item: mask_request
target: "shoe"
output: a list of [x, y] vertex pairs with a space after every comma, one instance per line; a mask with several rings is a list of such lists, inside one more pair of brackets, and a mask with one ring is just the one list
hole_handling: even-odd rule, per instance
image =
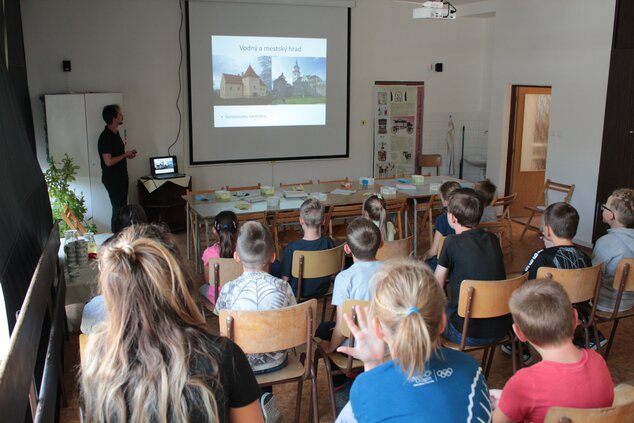
[[[599, 347], [597, 348], [593, 335], [591, 335], [588, 345], [588, 349], [593, 349], [598, 351], [598, 349], [606, 345], [608, 341], [600, 331], [598, 332], [599, 342]], [[580, 348], [586, 348], [585, 343], [585, 336], [576, 336], [573, 341], [576, 346]]]
[[[524, 364], [524, 365], [528, 365], [532, 363], [533, 359], [530, 351], [526, 345], [522, 343], [522, 360]], [[512, 346], [509, 342], [508, 344], [503, 344], [500, 348], [502, 352], [508, 355], [512, 355]]]
[[265, 423], [282, 423], [282, 414], [278, 407], [274, 395], [266, 391], [261, 397], [261, 407], [263, 412], [264, 418]]

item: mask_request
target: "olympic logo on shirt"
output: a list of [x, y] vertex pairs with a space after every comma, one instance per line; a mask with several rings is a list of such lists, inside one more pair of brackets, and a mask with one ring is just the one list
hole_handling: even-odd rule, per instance
[[447, 368], [445, 369], [441, 369], [436, 371], [436, 375], [441, 378], [446, 378], [451, 376], [453, 372], [453, 369], [451, 368]]

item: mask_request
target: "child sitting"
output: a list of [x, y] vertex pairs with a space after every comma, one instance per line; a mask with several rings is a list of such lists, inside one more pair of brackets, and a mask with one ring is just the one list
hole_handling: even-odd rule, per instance
[[[453, 342], [460, 343], [464, 319], [457, 314], [460, 289], [463, 280], [502, 280], [506, 279], [503, 257], [498, 238], [493, 234], [476, 227], [480, 221], [482, 213], [482, 204], [480, 198], [473, 189], [461, 188], [454, 191], [450, 198], [448, 206], [448, 220], [451, 227], [455, 230], [456, 234], [448, 236], [445, 240], [435, 272], [436, 277], [442, 288], [449, 279], [450, 299], [447, 309], [447, 313], [449, 320], [444, 336]], [[508, 315], [489, 319], [473, 319], [470, 324], [468, 337], [466, 341], [467, 345], [478, 345], [487, 344], [505, 336], [510, 328], [512, 318]]]
[[204, 250], [201, 260], [204, 266], [204, 276], [206, 284], [200, 288], [200, 294], [207, 298], [214, 305], [216, 301], [216, 294], [215, 290], [209, 283], [210, 277], [209, 260], [212, 258], [233, 258], [236, 247], [237, 230], [238, 226], [238, 220], [236, 214], [231, 211], [221, 211], [214, 219], [212, 231], [218, 237], [218, 241]]
[[[225, 309], [246, 311], [253, 310], [266, 310], [277, 309], [296, 304], [296, 300], [288, 283], [267, 273], [271, 262], [276, 258], [271, 234], [268, 229], [258, 222], [251, 221], [246, 223], [240, 228], [237, 240], [237, 247], [234, 258], [243, 264], [244, 272], [239, 278], [223, 285], [216, 304], [215, 312]], [[287, 355], [286, 350], [262, 354], [247, 354], [251, 367], [256, 374], [268, 372], [284, 366]]]
[[[355, 337], [355, 347], [339, 347], [337, 351], [351, 355], [364, 362], [365, 372], [357, 376], [351, 388], [350, 401], [341, 412], [336, 422], [358, 421], [443, 422], [490, 421], [490, 409], [488, 391], [482, 372], [477, 362], [467, 354], [439, 346], [439, 338], [447, 322], [444, 312], [444, 294], [428, 267], [418, 261], [401, 259], [387, 261], [375, 275], [375, 292], [369, 311], [363, 307], [357, 308], [358, 326], [346, 313], [344, 317]], [[388, 346], [391, 360], [384, 362], [385, 344]]]
[[344, 249], [347, 254], [351, 254], [353, 259], [353, 266], [339, 273], [335, 279], [332, 299], [332, 303], [336, 308], [336, 322], [323, 322], [318, 328], [316, 335], [323, 340], [321, 346], [327, 353], [334, 352], [337, 347], [346, 341], [341, 329], [343, 325], [342, 308], [344, 300], [349, 299], [370, 301], [374, 275], [383, 263], [376, 260], [376, 253], [382, 244], [381, 235], [378, 228], [368, 218], [360, 217], [353, 220], [347, 227], [347, 239]]
[[364, 201], [362, 211], [362, 216], [371, 219], [378, 228], [379, 228], [383, 241], [393, 241], [395, 238], [395, 228], [393, 223], [387, 219], [386, 202], [381, 194], [372, 194]]
[[[577, 311], [573, 308], [565, 291], [560, 284], [549, 279], [544, 280], [529, 281], [513, 293], [509, 302], [514, 322], [513, 329], [521, 341], [530, 343], [541, 355], [542, 361], [530, 367], [519, 370], [508, 380], [501, 393], [498, 405], [493, 414], [493, 422], [542, 422], [549, 408], [554, 406], [578, 408], [598, 408], [613, 405], [613, 385], [608, 367], [602, 357], [595, 350], [579, 349], [572, 343], [573, 333], [578, 321]], [[500, 393], [492, 392], [494, 398], [498, 397]]]
[[[594, 247], [592, 260], [593, 264], [604, 262], [604, 274], [597, 309], [607, 312], [613, 311], [616, 301], [617, 292], [612, 286], [618, 262], [623, 258], [634, 258], [634, 189], [616, 189], [605, 204], [601, 206], [603, 222], [607, 223], [610, 227], [605, 235], [597, 240]], [[634, 305], [634, 294], [624, 291], [618, 311], [630, 310]]]
[[497, 187], [488, 179], [475, 184], [474, 188], [476, 192], [481, 198], [483, 205], [483, 213], [479, 223], [497, 222], [497, 217], [495, 207], [492, 206], [492, 203], [496, 195]]
[[[430, 247], [423, 255], [423, 259], [434, 271], [437, 265], [437, 256], [441, 238], [454, 234], [455, 232], [448, 223], [446, 210], [442, 214], [437, 217], [434, 226], [434, 235]], [[448, 205], [449, 197], [456, 189], [460, 188], [460, 184], [455, 181], [448, 181], [441, 184], [439, 191], [442, 204], [445, 209]]]
[[[308, 198], [301, 204], [299, 221], [303, 231], [303, 238], [289, 243], [284, 250], [283, 255], [283, 260], [281, 264], [281, 276], [284, 280], [289, 281], [294, 293], [296, 293], [298, 280], [291, 275], [293, 253], [298, 250], [305, 251], [318, 251], [325, 250], [335, 247], [334, 242], [329, 237], [321, 235], [321, 229], [324, 219], [324, 208], [322, 204], [319, 200], [312, 198]], [[326, 293], [329, 289], [331, 280], [329, 276], [322, 278], [316, 278], [304, 279], [302, 289], [301, 297], [308, 297], [317, 296]]]
[[579, 220], [578, 212], [572, 205], [562, 202], [549, 205], [543, 212], [543, 239], [545, 248], [535, 251], [523, 271], [529, 273], [528, 279], [536, 279], [538, 267], [553, 267], [563, 269], [578, 269], [592, 266], [592, 262], [589, 256], [573, 244], [573, 239], [576, 234]]

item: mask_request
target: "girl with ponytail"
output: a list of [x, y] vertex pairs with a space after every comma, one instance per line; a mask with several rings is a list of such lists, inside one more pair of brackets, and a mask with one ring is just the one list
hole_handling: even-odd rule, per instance
[[[426, 422], [489, 422], [491, 414], [488, 390], [479, 365], [467, 354], [440, 346], [439, 339], [446, 325], [447, 319], [444, 311], [445, 297], [431, 270], [424, 264], [411, 260], [393, 260], [387, 262], [375, 275], [375, 293], [369, 309], [358, 308], [358, 325], [354, 324], [349, 315], [343, 315], [355, 337], [355, 347], [339, 347], [337, 351], [351, 355], [364, 362], [365, 371], [355, 379], [350, 395], [350, 401], [342, 411], [337, 422], [407, 421]], [[384, 362], [386, 344], [392, 359]]]
[[225, 210], [216, 215], [214, 219], [212, 231], [217, 236], [218, 241], [204, 250], [201, 260], [202, 260], [204, 267], [205, 284], [200, 288], [200, 293], [204, 296], [214, 305], [216, 301], [215, 294], [215, 289], [210, 289], [209, 281], [210, 277], [209, 260], [212, 258], [233, 258], [236, 247], [238, 228], [238, 220], [236, 214], [231, 211]]
[[166, 423], [189, 422], [263, 422], [259, 401], [259, 389], [246, 357], [240, 348], [228, 339], [211, 335], [192, 295], [192, 280], [184, 267], [178, 250], [174, 249], [169, 237], [160, 227], [149, 225], [133, 225], [120, 233], [99, 252], [99, 286], [107, 308], [108, 320], [91, 334], [81, 366], [80, 383], [81, 389], [80, 402], [85, 422], [145, 422]]
[[393, 241], [395, 238], [395, 228], [393, 223], [387, 219], [387, 206], [386, 202], [381, 194], [376, 193], [370, 195], [364, 202], [362, 212], [363, 217], [367, 217], [373, 221], [375, 225], [379, 228], [383, 241]]

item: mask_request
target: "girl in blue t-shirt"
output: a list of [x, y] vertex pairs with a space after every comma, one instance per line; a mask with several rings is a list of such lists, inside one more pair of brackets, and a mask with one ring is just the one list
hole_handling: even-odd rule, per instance
[[[481, 369], [474, 359], [464, 353], [439, 346], [439, 338], [447, 323], [445, 312], [444, 295], [430, 268], [421, 263], [410, 259], [389, 261], [375, 274], [375, 293], [369, 309], [358, 308], [358, 325], [354, 324], [350, 316], [343, 315], [357, 341], [355, 347], [339, 347], [337, 351], [351, 355], [364, 362], [365, 371], [356, 378], [352, 387], [349, 402], [338, 417], [337, 422], [415, 421], [420, 422], [490, 422], [491, 414], [488, 390]], [[384, 363], [386, 343], [392, 359]]]

